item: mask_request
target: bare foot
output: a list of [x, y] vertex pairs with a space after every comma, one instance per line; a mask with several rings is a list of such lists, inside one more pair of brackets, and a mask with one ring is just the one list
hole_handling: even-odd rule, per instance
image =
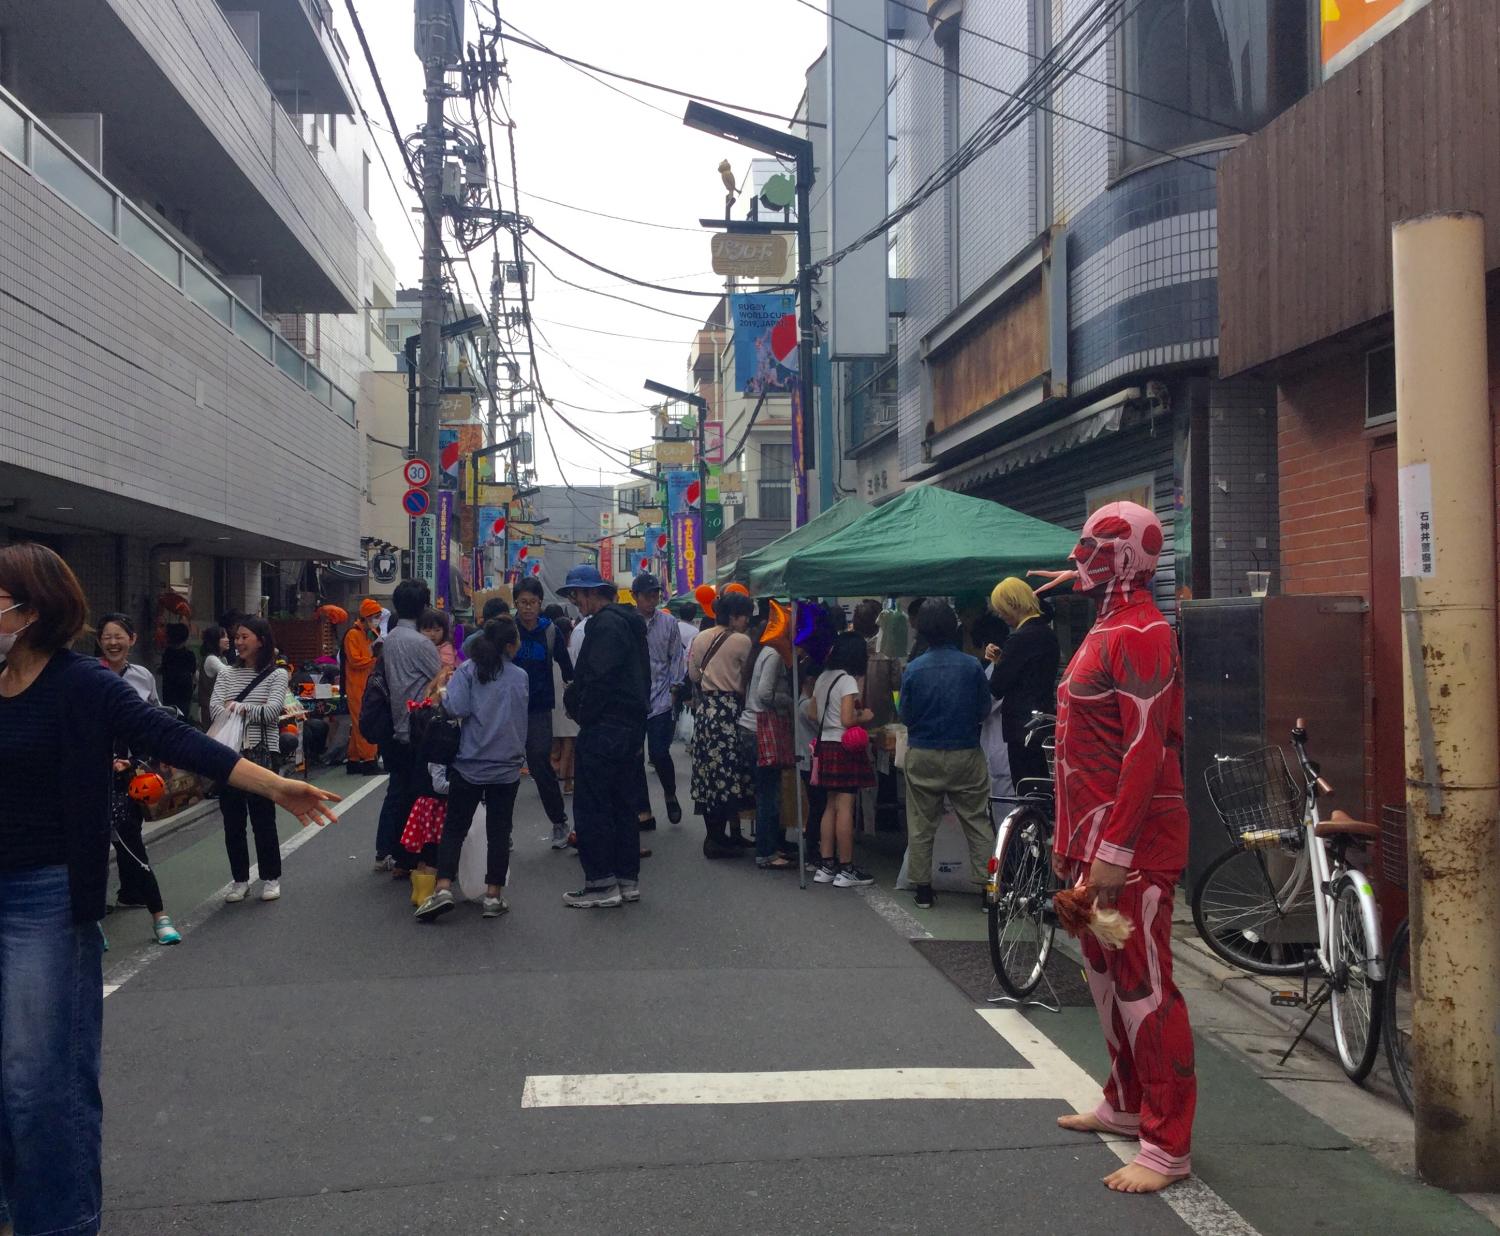
[[1109, 1127], [1093, 1112], [1060, 1115], [1057, 1119], [1057, 1125], [1066, 1130], [1084, 1133], [1093, 1133], [1123, 1136], [1119, 1131]]
[[1186, 1174], [1180, 1175], [1166, 1175], [1135, 1162], [1124, 1166], [1104, 1178], [1105, 1186], [1114, 1191], [1133, 1194], [1152, 1193], [1162, 1191], [1175, 1182], [1186, 1178]]

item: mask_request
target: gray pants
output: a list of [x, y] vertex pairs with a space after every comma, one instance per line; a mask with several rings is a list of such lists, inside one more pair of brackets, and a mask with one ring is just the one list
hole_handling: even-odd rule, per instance
[[989, 773], [984, 753], [976, 747], [956, 750], [908, 749], [905, 765], [908, 840], [907, 877], [913, 885], [931, 885], [933, 841], [941, 819], [945, 795], [951, 801], [968, 841], [972, 880], [983, 884], [994, 844], [994, 834], [989, 811]]

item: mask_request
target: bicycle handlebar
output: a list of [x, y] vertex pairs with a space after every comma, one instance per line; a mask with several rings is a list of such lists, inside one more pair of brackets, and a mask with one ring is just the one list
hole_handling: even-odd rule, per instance
[[1307, 756], [1306, 749], [1308, 734], [1304, 717], [1298, 717], [1291, 732], [1291, 740], [1305, 774], [1323, 794], [1329, 795], [1333, 793], [1332, 786], [1321, 776], [1317, 767]]

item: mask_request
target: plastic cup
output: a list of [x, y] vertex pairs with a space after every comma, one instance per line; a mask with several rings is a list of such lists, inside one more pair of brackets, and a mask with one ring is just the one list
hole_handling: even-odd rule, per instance
[[1248, 571], [1247, 576], [1250, 593], [1253, 597], [1264, 597], [1268, 595], [1270, 578], [1270, 571]]

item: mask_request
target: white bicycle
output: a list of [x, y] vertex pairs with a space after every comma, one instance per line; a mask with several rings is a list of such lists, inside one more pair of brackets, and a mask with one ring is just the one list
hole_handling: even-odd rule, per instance
[[[1290, 736], [1302, 777], [1294, 777], [1280, 748], [1272, 746], [1240, 757], [1218, 757], [1205, 775], [1211, 799], [1236, 846], [1209, 865], [1192, 891], [1191, 906], [1196, 927], [1208, 946], [1226, 962], [1255, 974], [1302, 976], [1302, 988], [1273, 994], [1273, 1005], [1307, 1008], [1309, 1017], [1281, 1060], [1288, 1058], [1325, 1004], [1331, 1005], [1334, 1034], [1342, 1068], [1353, 1081], [1363, 1081], [1372, 1067], [1379, 1045], [1385, 973], [1377, 905], [1369, 879], [1349, 861], [1349, 850], [1379, 836], [1379, 827], [1337, 813], [1321, 819], [1317, 795], [1332, 792], [1307, 754], [1307, 732], [1300, 718]], [[1309, 995], [1309, 979], [1316, 974], [1322, 983]]]

